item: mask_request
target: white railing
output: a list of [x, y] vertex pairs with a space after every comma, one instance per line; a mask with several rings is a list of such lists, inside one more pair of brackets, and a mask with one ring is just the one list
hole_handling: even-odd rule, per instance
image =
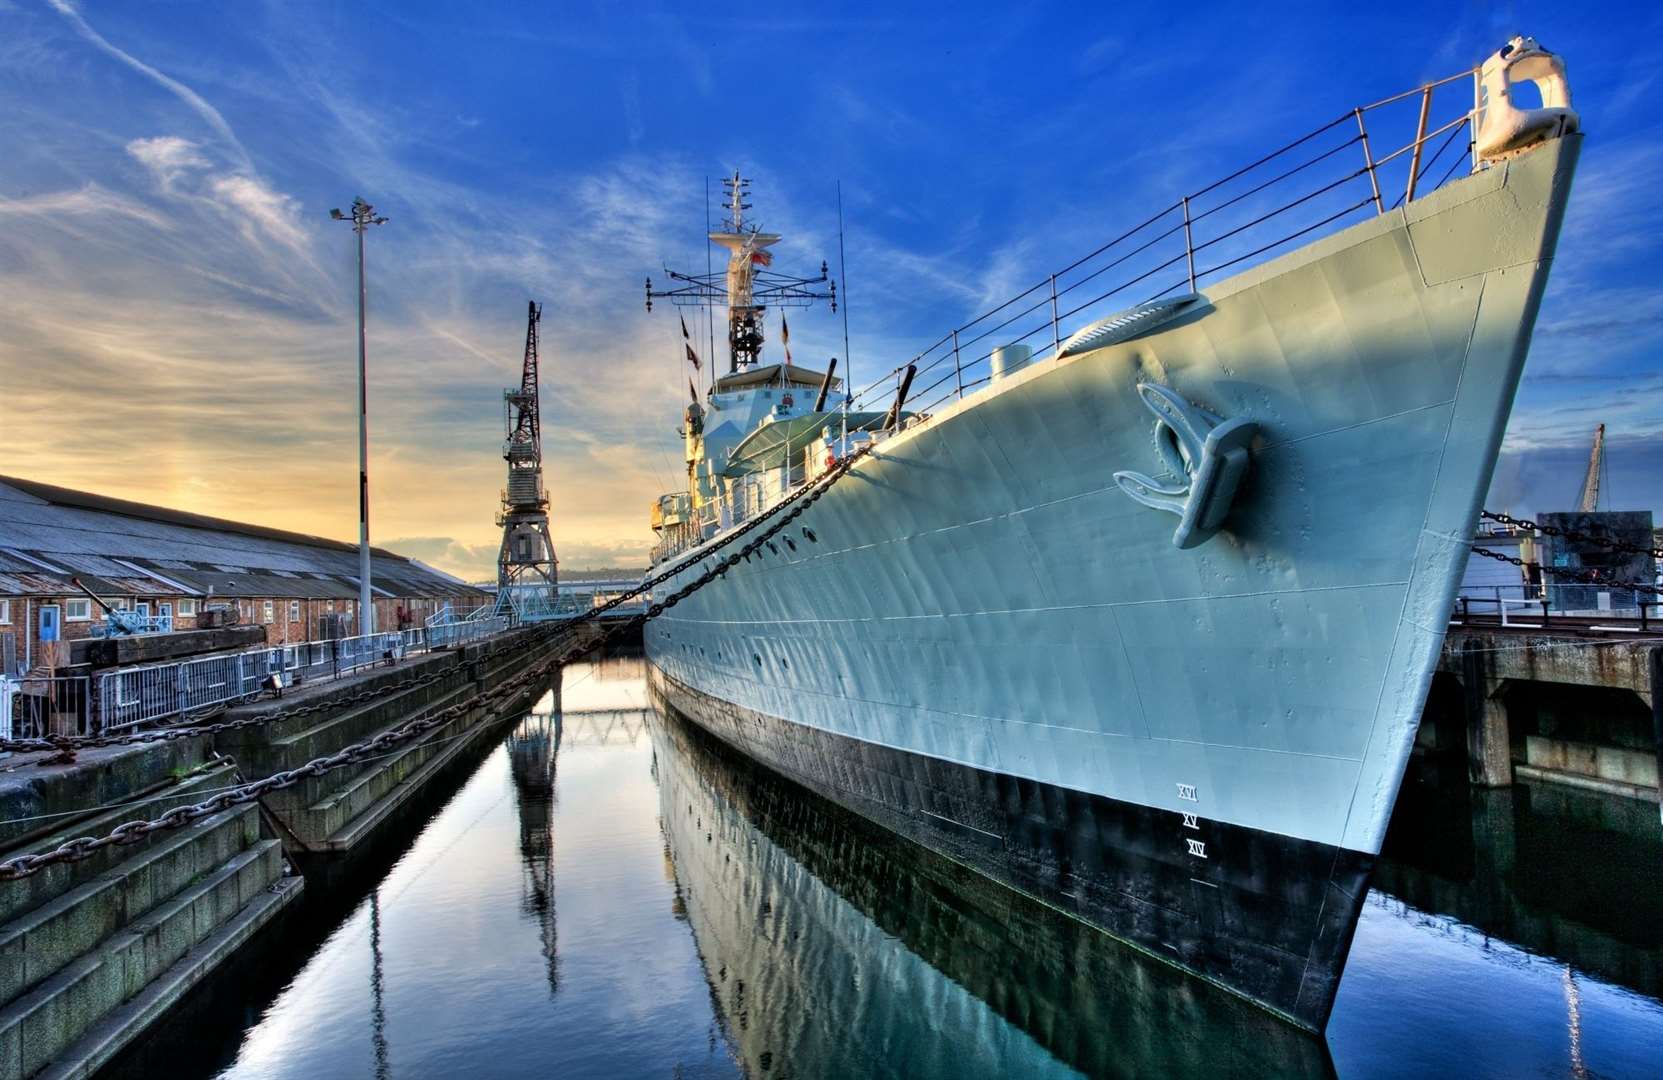
[[[1072, 331], [1129, 311], [1142, 302], [1188, 297], [1207, 284], [1370, 217], [1388, 213], [1478, 166], [1468, 160], [1475, 68], [1351, 110], [1216, 181], [1194, 189], [1052, 274], [1034, 274], [1032, 286], [940, 335], [932, 344], [852, 394], [848, 408], [881, 412], [901, 405], [925, 415], [985, 388], [1013, 370], [1068, 353]], [[1014, 345], [1023, 351], [995, 358]]]
[[1475, 619], [1498, 619], [1503, 626], [1535, 628], [1559, 618], [1578, 619], [1598, 618], [1607, 621], [1625, 623], [1628, 628], [1650, 633], [1663, 630], [1663, 605], [1635, 590], [1622, 588], [1620, 584], [1519, 584], [1462, 586], [1451, 619], [1452, 624], [1462, 625]]
[[16, 685], [8, 676], [0, 675], [0, 738], [8, 739], [14, 737], [13, 726], [13, 696], [16, 691]]
[[[786, 465], [755, 473], [729, 484], [715, 499], [706, 501], [690, 511], [688, 523], [677, 527], [651, 549], [649, 563], [654, 565], [696, 547], [715, 536], [766, 512], [805, 485], [824, 474], [819, 468], [809, 469], [803, 461], [788, 461]], [[828, 448], [838, 461], [870, 442], [880, 442], [891, 433], [881, 430], [845, 430], [838, 434], [830, 446], [817, 440], [808, 444], [809, 457], [816, 458]]]
[[99, 676], [98, 714], [102, 730], [127, 728], [259, 694], [275, 674], [284, 685], [335, 678], [384, 662], [389, 663], [414, 655], [468, 644], [501, 633], [510, 626], [506, 619], [488, 618], [352, 637], [297, 643], [232, 654], [222, 654], [169, 663], [123, 668]]

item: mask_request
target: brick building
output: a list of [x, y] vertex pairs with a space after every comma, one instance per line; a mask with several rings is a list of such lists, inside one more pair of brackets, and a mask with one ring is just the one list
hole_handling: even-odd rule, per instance
[[[0, 476], [0, 671], [16, 672], [41, 663], [41, 627], [55, 625], [61, 640], [85, 638], [104, 621], [103, 611], [70, 582], [74, 577], [113, 606], [171, 619], [174, 630], [193, 629], [206, 606], [236, 606], [240, 623], [264, 626], [268, 643], [358, 634], [358, 554], [354, 544], [230, 521]], [[385, 550], [372, 549], [371, 580], [378, 630], [418, 624], [448, 603], [461, 612], [489, 601], [486, 593], [442, 572]]]

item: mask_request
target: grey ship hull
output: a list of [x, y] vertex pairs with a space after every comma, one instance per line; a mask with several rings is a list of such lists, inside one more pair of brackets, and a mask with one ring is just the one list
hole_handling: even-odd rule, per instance
[[[1385, 831], [1522, 367], [1581, 140], [1571, 135], [1210, 288], [1196, 309], [1138, 339], [1033, 365], [886, 441], [793, 526], [792, 543], [742, 565], [649, 624], [645, 638], [656, 685], [675, 707], [749, 755], [856, 811], [1315, 1030], [1325, 1024], [1374, 857]], [[1158, 382], [1218, 415], [1257, 422], [1251, 470], [1221, 533], [1189, 551], [1173, 545], [1173, 518], [1132, 501], [1112, 480], [1113, 471], [1160, 466], [1138, 382]]]

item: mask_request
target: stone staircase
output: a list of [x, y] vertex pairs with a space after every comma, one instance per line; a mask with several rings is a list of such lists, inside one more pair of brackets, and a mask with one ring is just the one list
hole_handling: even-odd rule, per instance
[[[256, 805], [233, 807], [182, 828], [159, 831], [132, 845], [110, 847], [81, 862], [54, 865], [23, 881], [0, 882], [0, 1079], [89, 1076], [300, 892], [301, 878], [286, 876], [281, 846], [263, 826]], [[34, 781], [36, 816], [53, 831], [12, 838], [0, 858], [51, 848], [72, 837], [101, 835], [125, 821], [152, 818], [179, 804], [197, 802], [235, 781], [234, 765], [207, 760], [144, 784], [118, 808], [56, 819], [47, 816], [67, 798], [84, 807], [81, 791], [64, 791], [55, 799], [51, 775]]]
[[[218, 736], [215, 746], [235, 756], [248, 776], [263, 776], [289, 769], [368, 738], [385, 729], [471, 699], [525, 663], [522, 656], [489, 661], [482, 650], [470, 648], [423, 657], [413, 663], [357, 675], [353, 689], [384, 687], [385, 691], [368, 701]], [[482, 723], [488, 706], [478, 700], [453, 719], [415, 740], [355, 766], [344, 767], [265, 796], [265, 806], [281, 823], [286, 841], [311, 853], [350, 850], [424, 787], [427, 780], [478, 741], [492, 737], [493, 725]], [[416, 674], [441, 676], [426, 686], [398, 689], [395, 684]], [[325, 697], [330, 692], [328, 684], [310, 691]], [[242, 708], [271, 708], [268, 702]]]

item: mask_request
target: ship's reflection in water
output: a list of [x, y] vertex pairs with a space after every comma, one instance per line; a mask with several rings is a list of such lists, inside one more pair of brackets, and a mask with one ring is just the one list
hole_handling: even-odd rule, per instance
[[680, 893], [728, 1037], [751, 1075], [956, 1077], [1072, 1075], [1137, 1076], [1203, 1075], [1327, 1076], [1330, 1068], [1323, 1044], [1229, 994], [1199, 982], [1057, 912], [899, 838], [757, 767], [657, 701], [652, 730], [662, 818]]
[[307, 911], [119, 1064], [122, 1075], [271, 1077], [368, 1076], [774, 1077], [1193, 1076], [1657, 1076], [1663, 1055], [1663, 855], [1654, 806], [1530, 789], [1472, 794], [1461, 781], [1440, 787], [1410, 778], [1324, 1041], [1301, 1033], [1237, 999], [889, 834], [756, 767], [681, 718], [652, 710], [637, 657], [569, 667], [560, 688], [512, 725], [418, 834], [393, 838], [390, 854], [326, 886], [309, 882]]

